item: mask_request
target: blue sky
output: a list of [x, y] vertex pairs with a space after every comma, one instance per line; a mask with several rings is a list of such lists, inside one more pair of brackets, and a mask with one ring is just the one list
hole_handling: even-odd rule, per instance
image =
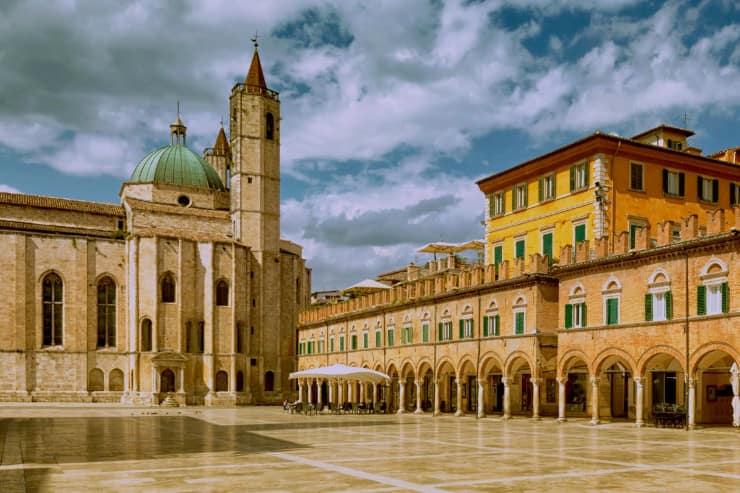
[[229, 0], [149, 2], [137, 1], [10, 0], [0, 8], [0, 189], [116, 203], [120, 186], [143, 155], [166, 142], [179, 98], [191, 148], [199, 152], [213, 143], [233, 83], [244, 78], [252, 54], [251, 35], [259, 31], [260, 53], [268, 85], [282, 94], [282, 236], [302, 244], [313, 274], [314, 290], [345, 287], [364, 278], [426, 258], [416, 252], [425, 242], [481, 239], [484, 201], [474, 181], [598, 130], [629, 136], [661, 123], [684, 126], [684, 113], [696, 134], [690, 142], [708, 153], [740, 144], [740, 6], [732, 0], [650, 2], [626, 0], [596, 2], [533, 0], [412, 0], [396, 1], [286, 0], [235, 2]]

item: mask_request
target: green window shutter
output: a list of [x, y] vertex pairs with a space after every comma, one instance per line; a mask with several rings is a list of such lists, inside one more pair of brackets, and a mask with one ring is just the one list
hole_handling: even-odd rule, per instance
[[471, 330], [471, 337], [474, 337], [474, 319], [472, 319], [470, 320]]
[[525, 242], [522, 240], [520, 240], [516, 242], [515, 247], [515, 254], [516, 258], [523, 258], [525, 255]]
[[568, 329], [573, 327], [573, 305], [571, 304], [566, 304], [565, 307], [565, 328]]
[[512, 211], [516, 210], [517, 209], [516, 192], [516, 188], [515, 186], [512, 190]]
[[570, 191], [573, 192], [576, 188], [576, 168], [577, 167], [573, 166], [570, 169]]
[[575, 242], [577, 243], [585, 241], [586, 231], [586, 225], [584, 224], [580, 224], [575, 227]]
[[516, 320], [515, 333], [518, 334], [524, 334], [524, 315], [526, 315], [522, 312], [518, 312], [520, 313], [516, 313]]
[[488, 336], [488, 318], [490, 317], [485, 316], [483, 319], [483, 336], [486, 337]]
[[363, 345], [366, 350], [369, 346], [369, 335], [370, 334], [367, 333], [363, 334]]
[[459, 339], [463, 339], [464, 337], [464, 320], [460, 319], [462, 320], [459, 320]]
[[427, 324], [423, 324], [422, 328], [423, 336], [423, 342], [429, 342], [429, 325]]
[[380, 331], [376, 331], [375, 336], [375, 347], [380, 347], [381, 345], [381, 333]]
[[585, 302], [581, 304], [582, 316], [582, 327], [586, 327], [587, 325], [587, 306]]
[[552, 196], [553, 198], [557, 198], [557, 179], [556, 181], [557, 176], [556, 173], [553, 173], [552, 176]]
[[543, 203], [544, 199], [544, 186], [545, 182], [544, 177], [540, 177], [538, 183], [539, 181], [538, 196], [538, 201]]
[[499, 245], [494, 248], [494, 264], [498, 264], [502, 263], [503, 259], [502, 249], [502, 245]]
[[729, 284], [726, 282], [721, 284], [721, 293], [722, 297], [721, 304], [723, 313], [729, 313]]
[[697, 315], [706, 315], [706, 286], [700, 285], [697, 289]]
[[500, 317], [498, 314], [494, 316], [494, 334], [492, 335], [499, 336], [500, 332]]
[[340, 337], [340, 351], [344, 351], [344, 338], [342, 337]]
[[672, 293], [669, 291], [665, 293], [666, 305], [666, 319], [670, 321], [673, 317], [673, 308]]
[[630, 249], [634, 249], [635, 248], [637, 231], [642, 228], [639, 225], [631, 224], [629, 229], [630, 237]]
[[618, 299], [613, 298], [607, 300], [607, 325], [612, 325], [618, 323]]
[[553, 258], [552, 249], [552, 243], [553, 237], [552, 233], [548, 233], [544, 235], [542, 239], [543, 243], [542, 250], [543, 248], [543, 255], [548, 257], [551, 259]]
[[523, 186], [524, 194], [524, 201], [523, 206], [526, 207], [528, 206], [528, 184], [526, 184]]
[[442, 341], [443, 339], [443, 324], [441, 321], [439, 324], [439, 328], [438, 341]]
[[413, 331], [412, 327], [408, 327], [407, 342], [410, 344], [414, 343], [413, 342]]
[[487, 195], [489, 210], [488, 209], [489, 217], [493, 217], [495, 215], [494, 211], [495, 195], [493, 194], [489, 194]]
[[588, 161], [587, 160], [584, 164], [584, 177], [585, 175], [584, 186], [588, 187], [590, 183], [589, 174], [590, 176], [590, 166]]
[[334, 339], [332, 339], [334, 338], [330, 339], [330, 352], [334, 352]]
[[649, 293], [644, 295], [645, 313], [645, 321], [653, 321], [653, 295]]

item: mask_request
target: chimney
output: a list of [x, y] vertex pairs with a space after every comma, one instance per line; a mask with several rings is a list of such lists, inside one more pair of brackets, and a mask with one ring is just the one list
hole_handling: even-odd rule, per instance
[[411, 261], [407, 267], [407, 279], [408, 281], [412, 281], [418, 279], [419, 275], [420, 267], [417, 266], [412, 262]]

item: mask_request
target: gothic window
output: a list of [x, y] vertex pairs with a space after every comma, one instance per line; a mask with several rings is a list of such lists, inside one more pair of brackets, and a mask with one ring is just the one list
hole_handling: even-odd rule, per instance
[[268, 112], [266, 115], [266, 139], [271, 140], [273, 140], [274, 134], [274, 118], [272, 114]]
[[168, 272], [163, 276], [161, 283], [161, 301], [164, 303], [175, 303], [175, 282], [174, 278], [172, 274]]
[[226, 371], [221, 370], [216, 373], [215, 382], [215, 390], [218, 392], [228, 391], [228, 375]]
[[97, 325], [98, 329], [97, 336], [97, 347], [116, 347], [116, 285], [110, 277], [104, 277], [98, 282], [97, 289], [97, 307], [98, 311], [97, 318]]
[[141, 321], [141, 351], [152, 351], [152, 323], [150, 319], [146, 318]]
[[264, 380], [264, 390], [270, 392], [274, 390], [274, 375], [272, 371], [268, 371], [265, 373]]
[[228, 306], [229, 302], [229, 286], [227, 282], [223, 280], [219, 280], [216, 285], [216, 306]]
[[44, 278], [42, 285], [42, 294], [43, 346], [62, 345], [63, 341], [63, 284], [61, 279], [57, 274], [51, 273]]
[[109, 391], [124, 391], [124, 385], [123, 374], [122, 370], [118, 369], [112, 369], [109, 375]]
[[88, 391], [92, 392], [104, 390], [104, 375], [101, 369], [97, 368], [90, 370], [88, 380]]

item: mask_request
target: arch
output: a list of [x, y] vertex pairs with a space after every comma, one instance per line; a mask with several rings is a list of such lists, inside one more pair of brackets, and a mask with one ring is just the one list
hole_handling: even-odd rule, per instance
[[581, 282], [577, 281], [571, 288], [569, 291], [569, 297], [574, 297], [585, 296], [586, 292], [585, 288]]
[[373, 369], [380, 372], [385, 373], [385, 368], [383, 368], [383, 366], [380, 362], [376, 362], [374, 367]]
[[435, 373], [438, 379], [442, 372], [445, 366], [448, 366], [453, 374], [457, 375], [454, 363], [449, 357], [444, 357], [437, 361], [437, 367]]
[[604, 283], [602, 287], [602, 292], [609, 291], [621, 290], [622, 286], [618, 279], [615, 275], [611, 274], [607, 280]]
[[415, 377], [415, 369], [412, 360], [409, 358], [405, 358], [401, 363], [401, 372], [398, 374], [405, 378], [409, 376]]
[[[700, 276], [702, 277], [714, 274], [726, 274], [729, 270], [725, 262], [719, 258], [712, 256], [704, 265], [700, 271]], [[713, 267], [719, 267], [719, 272], [711, 272], [714, 271]]]
[[229, 306], [229, 284], [225, 279], [221, 279], [216, 282], [215, 290], [216, 306]]
[[681, 360], [685, 358], [681, 352], [671, 346], [665, 345], [657, 345], [659, 346], [654, 346], [644, 351], [637, 362], [637, 376], [641, 376], [645, 374], [647, 364], [653, 357], [662, 353], [672, 356], [678, 363], [681, 367], [682, 371], [686, 371]]
[[237, 370], [236, 381], [236, 391], [239, 392], [243, 392], [244, 390], [244, 374], [240, 369], [238, 372]]
[[472, 313], [473, 312], [473, 308], [471, 304], [465, 304], [462, 310], [463, 315], [464, 314]]
[[268, 370], [264, 375], [264, 389], [266, 392], [270, 392], [274, 391], [274, 374], [273, 372]]
[[425, 311], [421, 316], [421, 320], [430, 320], [431, 318], [430, 312], [429, 311]]
[[480, 362], [478, 378], [485, 378], [489, 371], [495, 367], [499, 368], [503, 374], [504, 365], [499, 355], [491, 351], [489, 351], [480, 356]]
[[142, 352], [147, 352], [152, 350], [152, 322], [150, 318], [146, 317], [141, 319], [140, 326], [140, 347]]
[[557, 371], [556, 375], [559, 377], [564, 377], [571, 365], [572, 360], [580, 359], [586, 365], [589, 375], [593, 374], [590, 366], [589, 365], [589, 359], [583, 351], [576, 349], [572, 349], [565, 352], [560, 359], [557, 365]]
[[275, 123], [273, 114], [267, 111], [265, 118], [265, 138], [268, 140], [273, 140], [274, 138]]
[[514, 368], [514, 364], [518, 359], [524, 360], [529, 367], [533, 377], [538, 376], [534, 374], [536, 367], [531, 359], [529, 355], [528, 355], [522, 351], [514, 351], [507, 357], [504, 366], [504, 375], [508, 377], [512, 375]]
[[467, 366], [470, 366], [473, 370], [473, 374], [477, 373], [476, 372], [476, 366], [474, 360], [468, 355], [464, 355], [460, 360], [458, 365], [455, 369], [456, 375], [464, 375], [465, 373], [464, 371]]
[[104, 389], [104, 374], [102, 370], [98, 368], [95, 368], [89, 371], [88, 380], [88, 392], [103, 391]]
[[175, 392], [175, 376], [174, 372], [169, 368], [167, 368], [162, 371], [160, 378], [160, 392], [166, 393], [171, 392]]
[[223, 370], [219, 370], [216, 374], [215, 379], [215, 392], [223, 392], [228, 391], [228, 376], [227, 372]]
[[427, 372], [425, 370], [429, 371], [433, 371], [433, 366], [432, 361], [425, 357], [420, 359], [417, 363], [416, 367], [415, 374], [421, 376]]
[[42, 346], [50, 346], [54, 345], [59, 346], [63, 345], [64, 306], [64, 283], [60, 275], [54, 271], [50, 271], [43, 278], [41, 282], [42, 302]]
[[174, 274], [168, 271], [162, 275], [160, 282], [160, 301], [163, 303], [174, 303], [176, 298], [176, 282]]
[[115, 368], [110, 371], [109, 378], [109, 391], [120, 392], [124, 390], [124, 375], [122, 370]]
[[[648, 278], [647, 283], [649, 284], [653, 284], [666, 282], [670, 282], [670, 276], [668, 272], [662, 267], [658, 267], [652, 272]], [[663, 276], [664, 279], [660, 279], [659, 276]]]
[[392, 377], [395, 373], [397, 375], [399, 374], [398, 367], [396, 363], [392, 361], [391, 361], [386, 364], [387, 371], [386, 369], [385, 373]]
[[406, 322], [410, 322], [411, 319], [409, 314], [405, 314], [404, 319], [403, 317], [403, 322], [406, 323]]
[[446, 308], [445, 311], [444, 309], [440, 318], [451, 318], [451, 314], [450, 310]]
[[691, 375], [695, 375], [699, 365], [704, 357], [712, 352], [719, 351], [724, 352], [740, 365], [740, 352], [733, 346], [721, 341], [713, 341], [700, 345], [690, 356], [690, 361]]
[[486, 312], [487, 311], [493, 311], [498, 310], [498, 304], [496, 300], [494, 298], [488, 305]]
[[596, 355], [590, 368], [594, 368], [594, 375], [598, 376], [603, 370], [602, 366], [612, 358], [616, 359], [622, 362], [626, 365], [630, 372], [634, 374], [635, 368], [637, 367], [635, 362], [629, 353], [620, 348], [611, 347], [603, 350]]
[[115, 282], [111, 276], [103, 275], [97, 282], [97, 347], [116, 347], [116, 286]]
[[526, 295], [518, 294], [517, 294], [515, 298], [515, 300], [512, 306], [516, 307], [517, 306], [523, 306], [527, 305], [527, 300]]

